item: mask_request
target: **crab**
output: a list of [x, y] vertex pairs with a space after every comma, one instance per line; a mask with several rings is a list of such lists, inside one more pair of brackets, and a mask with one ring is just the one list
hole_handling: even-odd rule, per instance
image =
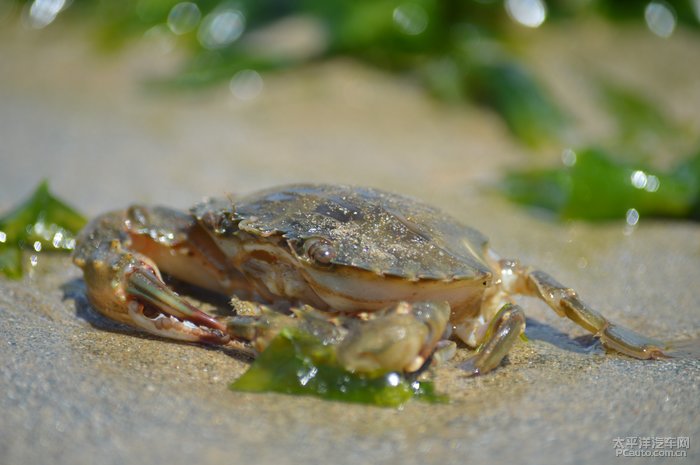
[[[457, 340], [476, 350], [462, 367], [468, 375], [484, 374], [499, 366], [525, 328], [524, 311], [512, 301], [517, 294], [540, 298], [557, 313], [594, 334], [605, 348], [639, 359], [655, 359], [674, 355], [671, 346], [613, 323], [582, 301], [574, 290], [559, 283], [546, 273], [500, 257], [490, 249], [485, 236], [442, 211], [416, 200], [377, 189], [345, 186], [300, 184], [263, 190], [240, 198], [212, 198], [199, 203], [187, 213], [164, 207], [132, 206], [125, 210], [106, 213], [94, 219], [78, 236], [73, 262], [83, 270], [89, 301], [103, 315], [160, 337], [234, 347], [253, 355], [262, 351], [283, 327], [298, 326], [337, 347], [338, 359], [347, 370], [360, 373], [395, 372], [415, 373], [436, 360], [448, 359], [454, 354]], [[233, 313], [229, 315], [209, 315], [164, 284], [161, 272], [180, 280], [232, 298]]]

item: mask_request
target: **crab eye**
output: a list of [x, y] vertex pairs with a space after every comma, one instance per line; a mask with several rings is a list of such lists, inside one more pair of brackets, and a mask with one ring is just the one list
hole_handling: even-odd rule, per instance
[[336, 250], [329, 242], [323, 239], [309, 239], [304, 244], [304, 249], [307, 256], [320, 265], [329, 265], [336, 256]]

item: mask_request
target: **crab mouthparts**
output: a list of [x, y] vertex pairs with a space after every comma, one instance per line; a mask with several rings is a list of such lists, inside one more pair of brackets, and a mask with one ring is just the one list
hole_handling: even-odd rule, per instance
[[162, 282], [154, 273], [145, 270], [137, 269], [129, 276], [127, 290], [128, 294], [134, 297], [128, 304], [128, 313], [134, 324], [152, 334], [178, 340], [194, 342], [203, 342], [215, 344], [226, 344], [230, 338], [226, 332], [226, 327], [214, 318], [199, 310], [184, 300]]

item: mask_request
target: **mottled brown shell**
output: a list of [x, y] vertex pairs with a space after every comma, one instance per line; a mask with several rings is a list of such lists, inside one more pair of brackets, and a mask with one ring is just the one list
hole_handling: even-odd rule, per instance
[[[226, 200], [212, 200], [193, 209], [195, 216], [202, 218], [214, 211], [212, 227], [220, 234], [236, 234], [238, 230], [265, 237], [280, 235], [287, 239], [301, 259], [313, 261], [305, 252], [319, 247], [303, 247], [306, 241], [319, 240], [333, 249], [325, 265], [351, 266], [371, 271], [381, 275], [391, 275], [409, 279], [483, 279], [491, 274], [483, 256], [488, 241], [481, 233], [460, 223], [455, 219], [438, 209], [412, 199], [376, 189], [337, 185], [291, 185], [260, 191], [236, 200], [235, 204]], [[229, 217], [238, 224], [231, 228]]]

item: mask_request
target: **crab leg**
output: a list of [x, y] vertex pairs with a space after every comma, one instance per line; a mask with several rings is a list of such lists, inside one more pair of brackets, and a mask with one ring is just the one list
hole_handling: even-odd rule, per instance
[[159, 336], [180, 340], [221, 344], [227, 343], [230, 338], [225, 332], [226, 327], [211, 316], [197, 309], [164, 284], [157, 266], [152, 259], [136, 250], [135, 241], [137, 233], [130, 229], [129, 213], [125, 212], [113, 212], [98, 217], [82, 231], [74, 255], [74, 262], [83, 270], [88, 296], [93, 306], [106, 316]]
[[502, 286], [509, 292], [537, 297], [541, 299], [558, 314], [569, 319], [598, 337], [605, 348], [639, 359], [654, 359], [672, 357], [689, 353], [697, 355], [700, 351], [700, 344], [696, 341], [673, 343], [665, 342], [642, 335], [632, 330], [613, 323], [582, 301], [574, 290], [561, 284], [545, 272], [524, 267], [514, 260], [499, 260], [503, 282]]
[[478, 347], [475, 354], [466, 361], [462, 366], [470, 375], [477, 375], [486, 373], [497, 367], [508, 353], [525, 328], [525, 314], [519, 306], [508, 303], [501, 307], [489, 324], [482, 343]]

